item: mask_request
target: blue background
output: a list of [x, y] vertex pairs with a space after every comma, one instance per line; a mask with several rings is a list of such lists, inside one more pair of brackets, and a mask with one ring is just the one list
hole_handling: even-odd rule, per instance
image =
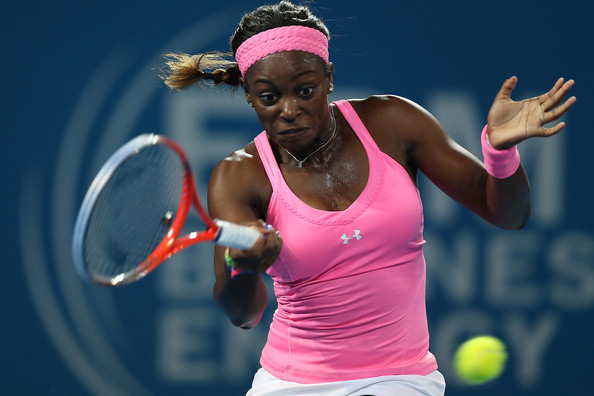
[[[243, 394], [249, 385], [267, 324], [246, 333], [232, 328], [211, 300], [210, 248], [201, 247], [159, 269], [149, 278], [124, 289], [104, 290], [77, 280], [71, 263], [69, 239], [78, 205], [100, 163], [120, 144], [137, 134], [156, 131], [181, 140], [193, 156], [199, 181], [203, 186], [215, 159], [199, 160], [212, 148], [202, 145], [215, 140], [224, 155], [250, 140], [260, 129], [240, 95], [214, 94], [198, 89], [182, 94], [169, 94], [157, 77], [158, 55], [166, 50], [189, 51], [224, 50], [241, 14], [261, 4], [253, 1], [199, 2], [130, 0], [94, 2], [5, 2], [0, 5], [2, 151], [3, 171], [2, 234], [4, 274], [1, 278], [2, 342], [0, 393], [9, 395], [80, 394], [164, 395], [169, 394]], [[421, 192], [425, 199], [428, 272], [428, 308], [433, 350], [448, 381], [448, 395], [532, 395], [591, 394], [591, 375], [593, 371], [594, 241], [590, 119], [594, 81], [592, 3], [579, 1], [368, 1], [319, 1], [313, 4], [332, 32], [331, 58], [335, 65], [336, 97], [388, 93], [406, 96], [431, 110], [457, 139], [477, 155], [476, 142], [456, 130], [481, 132], [491, 101], [504, 79], [515, 74], [520, 79], [514, 98], [546, 92], [558, 77], [575, 78], [578, 102], [565, 118], [568, 125], [562, 136], [520, 146], [531, 180], [537, 209], [525, 230], [508, 232], [496, 231], [438, 195], [422, 180]], [[507, 342], [511, 356], [503, 376], [490, 384], [470, 388], [459, 384], [451, 371], [451, 353], [463, 339], [482, 333], [495, 334]], [[201, 137], [183, 127], [197, 125], [191, 104], [219, 104], [217, 111], [195, 111], [207, 132]], [[176, 103], [189, 108], [176, 118]], [[191, 262], [203, 269], [190, 271], [184, 262]], [[233, 136], [216, 132], [234, 130]]]

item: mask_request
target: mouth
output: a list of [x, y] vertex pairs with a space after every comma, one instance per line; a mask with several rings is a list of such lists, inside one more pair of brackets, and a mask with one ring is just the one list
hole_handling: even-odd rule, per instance
[[279, 132], [278, 134], [281, 135], [287, 135], [296, 134], [307, 130], [308, 128], [303, 127], [301, 128], [293, 128], [284, 130]]

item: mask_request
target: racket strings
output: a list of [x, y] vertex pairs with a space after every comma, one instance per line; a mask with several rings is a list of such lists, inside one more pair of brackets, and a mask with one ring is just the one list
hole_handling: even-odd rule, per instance
[[94, 205], [85, 236], [84, 254], [88, 272], [98, 278], [104, 278], [107, 282], [135, 275], [139, 266], [165, 237], [178, 210], [182, 188], [184, 165], [176, 152], [164, 145], [156, 144], [144, 147], [124, 160], [115, 170], [104, 186]]

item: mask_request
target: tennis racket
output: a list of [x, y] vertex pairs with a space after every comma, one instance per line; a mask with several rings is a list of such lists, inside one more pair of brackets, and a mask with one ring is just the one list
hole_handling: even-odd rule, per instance
[[[258, 241], [262, 234], [255, 229], [210, 218], [199, 201], [192, 172], [186, 155], [181, 147], [170, 139], [160, 135], [144, 134], [133, 139], [116, 151], [102, 167], [92, 183], [83, 201], [76, 220], [73, 236], [73, 259], [78, 272], [85, 278], [101, 285], [116, 286], [128, 284], [142, 278], [176, 253], [199, 242], [210, 241], [223, 245], [246, 250]], [[204, 230], [191, 232], [180, 236], [191, 206], [195, 209], [199, 217], [206, 226]]]

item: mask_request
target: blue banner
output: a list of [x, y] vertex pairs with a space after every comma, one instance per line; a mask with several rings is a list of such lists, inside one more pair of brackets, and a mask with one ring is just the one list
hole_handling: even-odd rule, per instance
[[[70, 244], [76, 213], [91, 180], [107, 157], [122, 144], [140, 133], [164, 133], [187, 149], [203, 197], [211, 170], [218, 160], [249, 142], [261, 129], [242, 92], [197, 88], [179, 93], [169, 92], [158, 77], [161, 54], [167, 51], [199, 52], [228, 49], [228, 41], [242, 14], [262, 4], [254, 1], [200, 2], [127, 0], [80, 3], [66, 1], [9, 3], [0, 5], [2, 99], [4, 184], [2, 241], [8, 275], [2, 277], [3, 347], [0, 393], [10, 395], [242, 395], [249, 389], [276, 302], [270, 289], [268, 310], [260, 325], [249, 331], [234, 328], [213, 301], [212, 245], [199, 245], [186, 250], [143, 280], [125, 288], [109, 289], [83, 282], [74, 270]], [[335, 67], [333, 100], [391, 93], [409, 98], [431, 111], [457, 141], [481, 159], [479, 136], [493, 98], [506, 78], [516, 74], [519, 80], [513, 99], [522, 99], [546, 92], [559, 77], [573, 78], [578, 102], [563, 119], [568, 127], [556, 137], [523, 142], [519, 148], [532, 184], [532, 215], [526, 228], [518, 231], [496, 230], [451, 200], [422, 177], [419, 184], [425, 212], [425, 249], [428, 266], [427, 304], [432, 350], [447, 381], [447, 395], [591, 395], [594, 347], [594, 218], [590, 150], [594, 143], [589, 115], [594, 89], [592, 3], [579, 1], [419, 1], [415, 2], [320, 0], [309, 3], [331, 29], [330, 57]], [[510, 358], [502, 377], [485, 385], [469, 387], [457, 380], [452, 367], [453, 352], [462, 341], [479, 334], [492, 334], [505, 341]]]

